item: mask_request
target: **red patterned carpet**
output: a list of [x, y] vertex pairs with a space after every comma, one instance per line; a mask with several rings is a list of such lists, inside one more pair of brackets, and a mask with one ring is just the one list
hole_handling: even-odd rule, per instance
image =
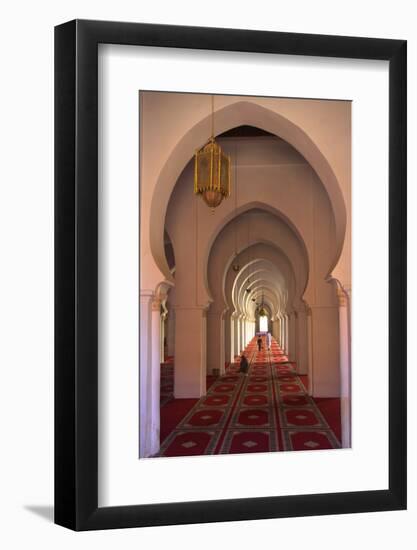
[[[314, 402], [317, 406], [321, 412], [331, 428], [339, 442], [341, 441], [341, 419], [340, 402], [340, 398], [321, 398], [313, 397]], [[307, 390], [308, 386], [308, 375], [299, 375], [299, 379], [300, 378], [306, 390]]]
[[185, 456], [207, 454], [245, 453], [277, 451], [327, 449], [340, 447], [339, 440], [313, 399], [307, 395], [306, 390], [293, 366], [274, 340], [270, 351], [265, 350], [258, 352], [254, 339], [245, 349], [250, 365], [248, 376], [238, 374], [239, 364], [235, 363], [229, 366], [224, 376], [209, 380], [207, 395], [199, 399], [172, 400], [173, 363], [166, 363], [162, 366], [161, 379], [161, 445], [160, 456]]

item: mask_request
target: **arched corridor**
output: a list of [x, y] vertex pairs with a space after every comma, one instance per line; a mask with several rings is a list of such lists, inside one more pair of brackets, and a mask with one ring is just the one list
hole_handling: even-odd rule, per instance
[[[211, 120], [216, 141], [230, 163], [230, 195], [210, 208], [195, 191], [197, 173], [194, 152], [206, 142], [210, 119], [204, 110], [209, 96], [142, 92], [141, 101], [143, 143], [141, 177], [144, 187], [141, 215], [141, 282], [140, 457], [326, 449], [350, 447], [350, 106], [347, 102], [219, 97]], [[165, 115], [163, 140], [146, 113], [156, 112]], [[249, 361], [248, 373], [239, 372], [242, 352]]]

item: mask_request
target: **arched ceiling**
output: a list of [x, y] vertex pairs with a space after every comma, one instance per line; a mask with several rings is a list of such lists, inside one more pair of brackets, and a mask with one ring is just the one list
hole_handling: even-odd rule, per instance
[[[318, 175], [329, 197], [335, 220], [335, 226], [336, 244], [329, 270], [336, 264], [342, 249], [346, 226], [346, 208], [340, 187], [331, 166], [317, 146], [302, 129], [287, 118], [275, 111], [262, 106], [253, 101], [238, 101], [216, 111], [216, 123], [217, 135], [239, 126], [245, 125], [257, 127], [269, 133], [280, 137], [299, 151]], [[164, 221], [169, 199], [176, 183], [182, 171], [192, 157], [195, 150], [207, 140], [207, 125], [209, 117], [196, 121], [193, 127], [181, 138], [160, 172], [153, 194], [150, 213], [150, 229], [149, 234], [151, 251], [156, 264], [168, 280], [172, 278], [168, 268], [163, 247], [163, 237]]]
[[261, 302], [268, 305], [272, 316], [277, 315], [279, 311], [285, 308], [286, 297], [288, 293], [287, 288], [287, 281], [279, 266], [269, 260], [258, 257], [242, 266], [234, 281], [232, 291], [232, 300], [235, 311], [239, 311], [249, 318], [253, 319], [257, 308]]
[[[229, 257], [222, 263], [223, 275], [223, 286], [227, 271], [233, 262], [234, 254], [248, 249], [249, 262], [256, 256], [251, 256], [250, 247], [263, 244], [274, 248], [283, 255], [283, 259], [277, 260], [279, 264], [283, 262], [290, 265], [294, 274], [295, 288], [294, 292], [301, 296], [305, 290], [307, 285], [309, 272], [309, 260], [304, 241], [288, 220], [273, 208], [268, 205], [259, 203], [251, 203], [242, 208], [235, 209], [234, 216], [222, 228], [213, 239], [207, 261], [206, 271], [209, 276], [209, 264], [213, 255], [218, 255], [219, 243], [225, 243], [229, 237], [233, 242], [234, 250], [229, 249], [223, 253]], [[214, 293], [212, 282], [208, 280], [207, 284], [209, 295]]]
[[[208, 263], [208, 279], [213, 302], [210, 307], [214, 311], [227, 311], [231, 314], [242, 316], [250, 320], [255, 320], [256, 311], [262, 301], [268, 307], [271, 317], [274, 318], [294, 309], [300, 304], [308, 275], [308, 269], [303, 249], [296, 236], [280, 218], [257, 208], [240, 214], [236, 218], [228, 223], [219, 234], [213, 244]], [[235, 238], [237, 234], [246, 237], [240, 241]], [[240, 245], [236, 254], [236, 244]]]

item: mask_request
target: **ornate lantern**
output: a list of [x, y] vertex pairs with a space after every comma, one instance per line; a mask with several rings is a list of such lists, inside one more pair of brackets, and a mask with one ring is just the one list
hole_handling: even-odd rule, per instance
[[256, 304], [260, 306], [259, 307], [258, 312], [260, 317], [263, 317], [268, 315], [268, 313], [264, 306], [264, 298], [263, 289], [262, 291], [261, 304]]
[[230, 195], [230, 182], [231, 164], [230, 157], [224, 154], [219, 144], [215, 141], [213, 128], [214, 126], [213, 120], [214, 116], [213, 97], [212, 98], [212, 134], [210, 140], [200, 149], [195, 152], [194, 194], [201, 194], [203, 199], [208, 206], [213, 209], [220, 205], [223, 199]]
[[203, 199], [210, 208], [216, 208], [222, 201], [222, 200], [230, 195], [230, 158], [222, 152], [221, 148], [216, 142], [213, 135], [207, 144], [202, 148], [196, 151], [195, 156], [194, 190], [195, 194], [201, 194]]

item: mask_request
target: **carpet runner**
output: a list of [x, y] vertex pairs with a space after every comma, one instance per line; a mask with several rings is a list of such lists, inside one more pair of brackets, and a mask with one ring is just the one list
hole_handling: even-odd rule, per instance
[[[247, 377], [239, 373], [239, 360], [228, 367], [225, 375], [212, 380], [206, 396], [192, 402], [192, 407], [168, 434], [162, 423], [164, 416], [161, 411], [161, 448], [158, 456], [187, 456], [207, 454], [224, 454], [302, 450], [313, 450], [339, 448], [340, 443], [315, 402], [308, 394], [294, 367], [273, 339], [270, 350], [257, 350], [255, 339], [250, 342], [245, 351], [250, 364]], [[172, 399], [172, 389], [165, 379], [167, 397], [161, 393], [161, 406], [164, 398]], [[167, 366], [165, 377], [172, 379], [172, 374]], [[176, 400], [169, 402], [164, 407], [174, 407]], [[163, 386], [161, 373], [161, 391]]]

